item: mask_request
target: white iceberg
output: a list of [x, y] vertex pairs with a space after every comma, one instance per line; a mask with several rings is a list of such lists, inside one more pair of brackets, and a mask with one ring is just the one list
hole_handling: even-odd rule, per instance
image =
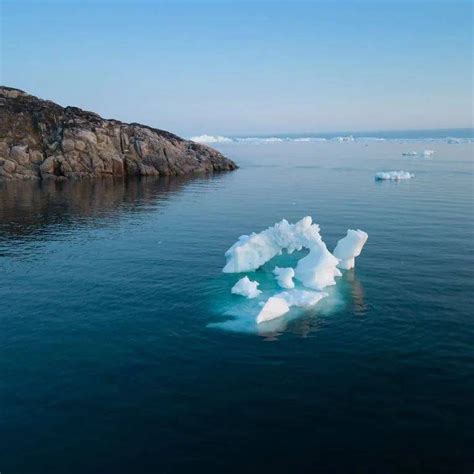
[[319, 232], [319, 226], [312, 223], [312, 218], [308, 216], [293, 224], [284, 219], [273, 226], [261, 232], [242, 236], [226, 251], [225, 255], [227, 262], [222, 271], [226, 273], [236, 273], [256, 270], [274, 257], [281, 254], [284, 249], [290, 254], [297, 250], [304, 248], [310, 249], [315, 245], [323, 244]]
[[431, 156], [435, 153], [434, 150], [424, 150], [423, 153], [424, 156]]
[[251, 299], [259, 296], [262, 292], [258, 288], [259, 282], [255, 281], [252, 281], [246, 276], [242, 278], [232, 287], [231, 292], [233, 294], [244, 296]]
[[359, 256], [368, 238], [368, 234], [361, 230], [355, 230], [349, 229], [346, 236], [339, 240], [333, 252], [333, 255], [340, 260], [338, 264], [339, 268], [347, 270], [353, 268], [355, 265], [355, 257]]
[[202, 135], [198, 136], [195, 136], [190, 138], [189, 140], [197, 143], [212, 144], [227, 143], [231, 143], [234, 141], [233, 140], [227, 137], [221, 136]]
[[408, 152], [403, 152], [402, 155], [405, 156], [416, 156], [419, 154], [415, 151], [410, 151]]
[[289, 291], [280, 293], [274, 296], [269, 298], [262, 308], [257, 317], [257, 323], [259, 324], [263, 322], [272, 320], [282, 316], [288, 312], [292, 306], [307, 308], [315, 305], [323, 298], [327, 296], [327, 293], [302, 290], [291, 290]]
[[351, 135], [347, 136], [339, 136], [334, 138], [335, 141], [342, 142], [352, 142], [354, 141], [354, 137]]
[[276, 266], [274, 270], [273, 269], [273, 274], [277, 277], [277, 281], [280, 287], [288, 289], [292, 289], [295, 285], [293, 281], [293, 278], [295, 274], [294, 269], [290, 267], [286, 268], [281, 268]]
[[415, 176], [413, 175], [415, 174], [410, 174], [409, 172], [403, 171], [386, 171], [382, 172], [379, 172], [375, 174], [375, 180], [402, 180], [409, 179]]
[[[319, 233], [319, 226], [312, 222], [312, 218], [308, 216], [293, 224], [283, 220], [261, 232], [242, 236], [225, 252], [226, 262], [223, 272], [236, 273], [256, 270], [273, 258], [285, 250], [290, 254], [296, 250], [308, 249], [308, 254], [299, 260], [295, 268], [276, 266], [273, 271], [279, 286], [288, 290], [270, 295], [259, 311], [256, 319], [257, 323], [268, 321], [281, 317], [289, 311], [291, 307], [311, 307], [328, 295], [320, 290], [336, 283], [336, 277], [342, 276], [341, 269], [354, 268], [355, 258], [359, 256], [368, 236], [364, 231], [348, 229], [346, 236], [338, 242], [333, 254], [328, 250]], [[231, 290], [233, 294], [254, 298], [262, 293], [258, 288], [259, 283], [245, 276], [238, 281]], [[295, 289], [295, 283], [294, 278], [308, 289]]]
[[335, 277], [341, 276], [341, 273], [337, 266], [340, 261], [329, 252], [324, 242], [312, 246], [308, 255], [299, 260], [295, 270], [295, 278], [301, 282], [305, 286], [313, 289], [320, 290], [327, 286], [335, 285]]

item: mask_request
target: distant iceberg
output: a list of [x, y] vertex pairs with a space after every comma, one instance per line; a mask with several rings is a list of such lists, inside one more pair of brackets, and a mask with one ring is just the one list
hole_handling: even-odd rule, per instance
[[347, 136], [339, 136], [334, 138], [335, 141], [342, 142], [351, 142], [355, 141], [354, 137], [351, 135]]
[[221, 136], [203, 135], [199, 135], [201, 136], [195, 136], [190, 138], [189, 140], [198, 143], [208, 144], [225, 143], [231, 143], [234, 141], [233, 140], [227, 137]]
[[387, 171], [383, 172], [379, 172], [375, 174], [375, 180], [405, 180], [414, 177], [414, 176], [415, 175], [405, 171]]
[[222, 272], [229, 273], [254, 272], [285, 250], [288, 254], [305, 249], [309, 250], [307, 255], [299, 259], [295, 267], [275, 267], [273, 271], [279, 286], [288, 290], [283, 292], [263, 292], [257, 288], [259, 283], [251, 280], [246, 276], [240, 279], [230, 292], [250, 298], [255, 298], [261, 295], [267, 299], [263, 302], [258, 302], [261, 306], [256, 317], [257, 324], [284, 316], [293, 307], [312, 307], [327, 295], [322, 289], [336, 284], [336, 278], [342, 276], [341, 269], [346, 270], [354, 267], [355, 258], [359, 256], [368, 236], [363, 230], [350, 230], [337, 244], [333, 254], [329, 251], [321, 237], [319, 226], [312, 222], [312, 217], [308, 216], [293, 224], [284, 219], [263, 231], [242, 236], [225, 252], [226, 262]]

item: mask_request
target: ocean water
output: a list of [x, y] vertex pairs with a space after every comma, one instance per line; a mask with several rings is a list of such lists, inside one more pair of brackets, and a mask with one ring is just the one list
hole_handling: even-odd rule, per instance
[[[223, 143], [216, 146], [241, 166], [236, 172], [191, 178], [57, 183], [0, 183], [0, 471], [6, 473], [160, 473], [217, 472], [471, 473], [474, 468], [474, 297], [473, 144], [415, 139], [406, 141]], [[242, 299], [229, 293], [238, 276], [223, 274], [224, 252], [240, 235], [265, 228], [283, 218], [293, 221], [311, 214], [330, 250], [348, 228], [362, 228], [370, 237], [354, 269], [341, 277], [332, 304], [289, 315], [276, 326], [262, 332], [239, 322]], [[405, 182], [374, 182], [374, 173], [387, 170], [406, 170], [416, 175]], [[403, 151], [435, 149], [433, 157], [406, 157]]]

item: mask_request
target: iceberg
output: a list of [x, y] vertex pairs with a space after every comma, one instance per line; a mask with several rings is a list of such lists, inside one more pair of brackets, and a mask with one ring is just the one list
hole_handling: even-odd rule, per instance
[[293, 281], [293, 278], [295, 274], [294, 269], [290, 267], [286, 268], [281, 268], [276, 266], [274, 270], [273, 269], [273, 274], [277, 277], [277, 281], [280, 287], [288, 289], [292, 289], [295, 285]]
[[339, 260], [329, 252], [323, 241], [318, 245], [314, 245], [310, 250], [309, 254], [298, 261], [295, 271], [295, 278], [301, 282], [305, 287], [320, 290], [327, 286], [335, 285], [335, 278], [342, 275], [340, 271], [337, 267]]
[[233, 140], [227, 137], [221, 136], [203, 135], [199, 135], [201, 136], [196, 136], [189, 138], [189, 140], [197, 143], [210, 144], [228, 143], [232, 143], [234, 141]]
[[[290, 254], [303, 249], [308, 249], [307, 255], [299, 259], [295, 268], [274, 266], [273, 272], [280, 287], [287, 291], [269, 293], [265, 302], [261, 302], [256, 319], [257, 323], [268, 321], [281, 317], [289, 311], [291, 307], [312, 307], [329, 294], [320, 291], [326, 287], [336, 285], [336, 278], [342, 276], [341, 269], [349, 269], [354, 267], [356, 257], [359, 256], [368, 237], [367, 233], [361, 230], [348, 230], [346, 236], [339, 240], [333, 254], [328, 249], [321, 237], [319, 226], [312, 222], [312, 217], [308, 216], [293, 224], [284, 219], [272, 226], [260, 232], [242, 236], [225, 252], [226, 262], [222, 272], [235, 273], [255, 271], [285, 250]], [[263, 293], [258, 288], [259, 283], [244, 276], [232, 287], [231, 292], [252, 299]], [[295, 288], [296, 283], [306, 289]]]
[[324, 245], [321, 238], [318, 225], [312, 223], [312, 218], [308, 216], [293, 224], [284, 219], [273, 226], [261, 232], [248, 235], [243, 235], [226, 251], [225, 256], [227, 262], [223, 269], [223, 273], [235, 273], [253, 271], [257, 269], [276, 256], [281, 254], [284, 249], [290, 254], [297, 250], [304, 248], [309, 249], [316, 245]]
[[292, 306], [307, 308], [315, 305], [323, 298], [327, 296], [327, 293], [302, 290], [292, 290], [290, 291], [280, 293], [268, 299], [257, 316], [257, 323], [259, 324], [263, 322], [272, 320], [280, 317], [287, 313]]
[[424, 156], [431, 156], [435, 153], [434, 150], [424, 150], [423, 153]]
[[250, 299], [257, 297], [262, 293], [258, 288], [259, 282], [255, 281], [252, 281], [246, 276], [242, 278], [232, 287], [231, 292], [233, 294], [244, 296]]
[[354, 137], [351, 135], [347, 136], [339, 136], [334, 138], [335, 141], [342, 142], [352, 142], [354, 141]]
[[349, 229], [346, 236], [339, 240], [334, 250], [333, 255], [340, 260], [337, 266], [341, 269], [349, 270], [355, 266], [355, 257], [359, 256], [368, 238], [368, 234], [361, 230], [355, 230]]
[[410, 172], [402, 171], [387, 171], [383, 172], [379, 172], [375, 174], [375, 180], [400, 180], [409, 179], [413, 177], [414, 177], [414, 175], [409, 173]]

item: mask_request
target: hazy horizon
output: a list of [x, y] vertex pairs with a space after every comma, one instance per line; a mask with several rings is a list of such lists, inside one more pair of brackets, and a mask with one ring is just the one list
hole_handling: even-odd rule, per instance
[[182, 135], [242, 135], [417, 130], [472, 128], [472, 6], [470, 2], [291, 2], [133, 2], [107, 2], [74, 1], [66, 6], [57, 1], [41, 2], [3, 0], [2, 6], [1, 53], [1, 83], [61, 104], [76, 106], [99, 113], [103, 117], [142, 123]]

